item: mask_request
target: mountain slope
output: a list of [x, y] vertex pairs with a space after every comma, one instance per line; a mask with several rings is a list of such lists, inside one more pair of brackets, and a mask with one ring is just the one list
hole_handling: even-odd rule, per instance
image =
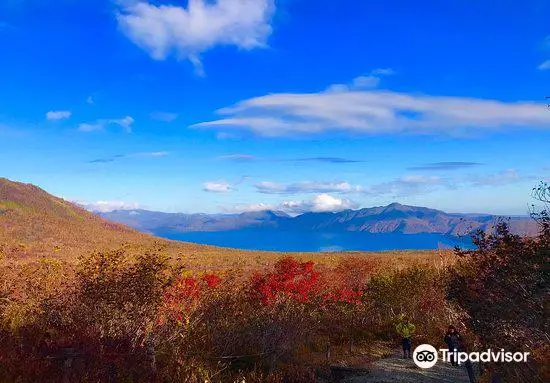
[[51, 195], [34, 185], [15, 182], [0, 177], [0, 257], [5, 256], [19, 260], [32, 259], [43, 256], [53, 256], [61, 259], [74, 260], [80, 255], [99, 250], [120, 248], [124, 243], [129, 252], [138, 251], [160, 244], [166, 247], [169, 252], [176, 253], [183, 251], [218, 251], [207, 246], [168, 241], [145, 234], [131, 228], [104, 219], [69, 202]]
[[248, 229], [275, 230], [302, 232], [348, 232], [416, 234], [433, 233], [452, 235], [466, 235], [477, 229], [481, 229], [490, 231], [499, 220], [507, 220], [513, 233], [534, 235], [537, 230], [536, 222], [527, 217], [506, 218], [485, 214], [451, 214], [441, 211], [424, 207], [408, 206], [394, 203], [389, 205], [358, 210], [348, 210], [336, 213], [307, 213], [294, 217], [269, 211], [226, 215], [163, 213], [142, 210], [126, 211], [118, 211], [101, 214], [107, 219], [125, 224], [143, 231], [153, 233], [165, 230], [180, 232], [206, 232]]

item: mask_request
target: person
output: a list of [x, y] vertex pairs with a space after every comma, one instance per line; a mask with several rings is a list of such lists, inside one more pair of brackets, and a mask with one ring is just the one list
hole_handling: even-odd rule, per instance
[[396, 331], [402, 338], [403, 358], [412, 358], [411, 353], [412, 342], [412, 338], [416, 330], [416, 326], [410, 322], [409, 318], [406, 318], [396, 325]]
[[[473, 365], [469, 358], [465, 361], [464, 365], [466, 369], [470, 383], [477, 383], [476, 376]], [[469, 346], [467, 341], [466, 341], [465, 337], [461, 337], [459, 345], [461, 351], [469, 353], [470, 351], [470, 346]]]
[[448, 347], [450, 352], [450, 358], [452, 366], [458, 366], [458, 361], [457, 361], [454, 353], [451, 352], [457, 352], [460, 351], [460, 347], [461, 337], [460, 335], [454, 326], [450, 325], [448, 328], [444, 338], [444, 340]]

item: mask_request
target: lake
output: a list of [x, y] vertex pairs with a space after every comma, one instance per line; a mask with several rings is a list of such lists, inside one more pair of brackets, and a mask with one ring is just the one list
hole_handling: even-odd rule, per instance
[[334, 233], [312, 232], [288, 232], [267, 230], [244, 230], [213, 232], [181, 232], [160, 230], [154, 232], [155, 235], [169, 239], [223, 247], [250, 250], [258, 250], [288, 252], [353, 251], [417, 250], [425, 250], [460, 246], [464, 248], [472, 248], [472, 243], [469, 237], [459, 237], [440, 234], [397, 234], [393, 233], [375, 234], [360, 232], [344, 232]]

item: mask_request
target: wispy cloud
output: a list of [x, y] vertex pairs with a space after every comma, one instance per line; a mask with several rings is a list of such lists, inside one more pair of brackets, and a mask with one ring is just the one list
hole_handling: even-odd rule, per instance
[[336, 164], [359, 163], [364, 162], [364, 161], [345, 158], [337, 157], [307, 157], [303, 158], [298, 158], [289, 160], [287, 161], [306, 162], [318, 162]]
[[357, 77], [353, 80], [352, 85], [355, 88], [375, 88], [379, 85], [380, 81], [380, 78], [376, 76], [370, 75], [368, 76], [361, 76]]
[[63, 110], [65, 111], [50, 111], [46, 113], [46, 119], [51, 121], [55, 121], [59, 120], [68, 119], [70, 118], [72, 114], [71, 111]]
[[363, 191], [363, 190], [360, 186], [352, 185], [347, 182], [304, 182], [285, 185], [272, 182], [262, 182], [255, 185], [254, 186], [258, 192], [266, 194], [289, 194], [312, 193], [355, 193]]
[[483, 165], [482, 163], [472, 162], [437, 162], [435, 163], [431, 163], [419, 166], [409, 167], [408, 170], [440, 170], [444, 171], [451, 170], [456, 170], [475, 167]]
[[203, 71], [200, 55], [218, 45], [228, 45], [247, 50], [264, 47], [272, 31], [271, 19], [275, 9], [275, 4], [273, 0], [215, 0], [211, 1], [201, 0], [189, 1], [187, 7], [172, 5], [155, 5], [151, 1], [139, 1], [123, 2], [117, 15], [117, 19], [121, 30], [132, 42], [149, 53], [154, 60], [163, 60], [172, 55], [179, 59], [187, 59], [191, 61], [199, 73]]
[[95, 159], [88, 162], [90, 163], [108, 163], [123, 159], [140, 158], [160, 158], [168, 156], [171, 153], [164, 151], [160, 151], [156, 152], [147, 152], [127, 154], [117, 154], [112, 156], [101, 158]]
[[450, 189], [478, 187], [489, 186], [496, 187], [528, 181], [534, 181], [538, 178], [534, 176], [521, 174], [517, 169], [508, 169], [497, 173], [471, 174], [452, 178], [446, 177], [419, 175], [407, 175], [394, 180], [377, 184], [364, 188], [364, 193], [371, 195], [391, 195], [395, 197], [403, 197], [427, 194], [442, 189]]
[[139, 153], [135, 155], [137, 156], [150, 157], [157, 158], [161, 157], [165, 157], [169, 155], [169, 152], [163, 151], [158, 151], [160, 152], [155, 152]]
[[[542, 45], [542, 48], [547, 51], [550, 50], [550, 35], [544, 38], [541, 45]], [[537, 68], [542, 71], [550, 69], [550, 60], [545, 60], [547, 61], [542, 62]]]
[[524, 175], [520, 173], [517, 169], [508, 169], [495, 174], [481, 175], [473, 175], [469, 177], [469, 181], [475, 186], [500, 186], [512, 184], [521, 182], [529, 180], [536, 181], [537, 177], [530, 175]]
[[224, 155], [217, 158], [224, 160], [228, 160], [240, 162], [262, 161], [273, 162], [290, 162], [301, 163], [316, 162], [334, 164], [338, 164], [361, 163], [365, 161], [339, 157], [321, 157], [323, 156], [315, 157], [289, 158], [290, 159], [272, 158], [263, 158], [252, 155], [246, 154], [231, 154], [229, 155]]
[[270, 210], [277, 211], [279, 210], [276, 204], [260, 203], [253, 203], [249, 204], [237, 204], [230, 206], [222, 206], [221, 209], [226, 213], [234, 213], [255, 212], [266, 211]]
[[352, 90], [369, 89], [377, 88], [381, 81], [383, 76], [387, 76], [395, 74], [393, 70], [389, 68], [381, 68], [372, 70], [369, 74], [356, 77], [348, 84], [334, 84], [330, 86], [327, 90], [330, 92], [343, 92]]
[[172, 122], [177, 119], [179, 115], [177, 113], [159, 112], [154, 112], [150, 114], [150, 117], [155, 120], [166, 122]]
[[95, 101], [92, 95], [90, 95], [87, 99], [86, 101], [88, 103], [86, 104], [93, 105], [95, 104]]
[[407, 175], [388, 182], [372, 185], [364, 190], [366, 194], [375, 195], [391, 195], [395, 197], [404, 197], [416, 195], [427, 194], [434, 191], [440, 187], [449, 187], [453, 184], [447, 179], [435, 176], [413, 175]]
[[252, 161], [257, 159], [255, 156], [246, 154], [229, 154], [231, 155], [226, 155], [220, 156], [217, 158], [224, 160], [228, 160], [242, 162], [247, 162]]
[[305, 193], [320, 193], [308, 200], [284, 200], [280, 202], [270, 203], [239, 204], [223, 208], [228, 212], [264, 211], [266, 210], [281, 211], [291, 215], [295, 215], [310, 212], [335, 212], [350, 209], [360, 209], [360, 204], [341, 195], [348, 193], [357, 193], [364, 196], [390, 196], [394, 198], [401, 198], [431, 193], [443, 189], [455, 189], [459, 187], [475, 187], [488, 186], [497, 187], [520, 182], [536, 180], [536, 177], [522, 175], [518, 170], [509, 169], [494, 174], [474, 175], [468, 175], [452, 179], [443, 177], [420, 175], [406, 175], [393, 180], [363, 187], [351, 185], [347, 182], [337, 183], [309, 183], [305, 182], [287, 185], [270, 182], [263, 182], [255, 186], [258, 192], [266, 194], [279, 194], [283, 195]]
[[[275, 182], [261, 182], [253, 185], [258, 193], [267, 194], [286, 195], [315, 193], [354, 194], [366, 196], [382, 196], [405, 197], [428, 194], [443, 189], [451, 189], [486, 186], [492, 186], [496, 187], [511, 184], [537, 180], [536, 176], [521, 174], [517, 169], [509, 169], [496, 173], [474, 174], [467, 174], [456, 177], [444, 177], [432, 175], [414, 174], [408, 174], [388, 181], [366, 185], [354, 185], [346, 181], [338, 182], [301, 182], [289, 184], [283, 184]], [[435, 170], [442, 170], [437, 166]]]
[[87, 162], [92, 163], [107, 163], [114, 162], [116, 159], [113, 157], [109, 158], [103, 158], [95, 159]]
[[78, 130], [82, 132], [86, 132], [101, 131], [105, 129], [109, 125], [117, 125], [121, 127], [128, 133], [132, 133], [132, 126], [135, 120], [131, 116], [127, 116], [119, 119], [103, 119], [90, 123], [82, 123], [78, 126]]
[[461, 135], [489, 131], [497, 132], [509, 128], [520, 127], [532, 129], [550, 129], [550, 114], [542, 103], [528, 102], [505, 102], [487, 99], [436, 96], [402, 93], [390, 91], [344, 89], [339, 91], [325, 91], [317, 93], [287, 93], [271, 94], [242, 101], [230, 107], [224, 108], [217, 111], [224, 118], [195, 124], [194, 128], [237, 129], [247, 130], [261, 136], [272, 137], [321, 134], [330, 131], [339, 131], [368, 134], [432, 134]]
[[232, 191], [236, 189], [230, 184], [222, 181], [223, 182], [208, 182], [204, 183], [203, 191], [207, 192], [220, 193], [227, 193]]

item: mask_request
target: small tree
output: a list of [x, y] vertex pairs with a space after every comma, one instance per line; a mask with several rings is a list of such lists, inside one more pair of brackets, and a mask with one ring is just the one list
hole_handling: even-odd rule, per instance
[[533, 188], [532, 193], [532, 197], [543, 205], [543, 209], [537, 209], [536, 205], [531, 205], [530, 212], [531, 215], [539, 224], [542, 232], [550, 232], [550, 185], [542, 181], [537, 187]]
[[[523, 237], [510, 233], [507, 224], [503, 222], [498, 224], [494, 233], [490, 234], [478, 230], [473, 239], [476, 249], [465, 251], [457, 248], [458, 255], [462, 257], [455, 270], [449, 289], [449, 298], [458, 303], [470, 316], [470, 326], [479, 337], [484, 348], [503, 348], [508, 351], [532, 352], [532, 357], [528, 363], [512, 363], [491, 366], [494, 372], [512, 381], [543, 382], [550, 378], [546, 363], [550, 358], [548, 313], [550, 292], [550, 228], [547, 210], [542, 209], [539, 213], [532, 210], [532, 215], [540, 223], [540, 233], [536, 238]], [[532, 191], [536, 199], [547, 204], [550, 199], [550, 190], [545, 183]]]

